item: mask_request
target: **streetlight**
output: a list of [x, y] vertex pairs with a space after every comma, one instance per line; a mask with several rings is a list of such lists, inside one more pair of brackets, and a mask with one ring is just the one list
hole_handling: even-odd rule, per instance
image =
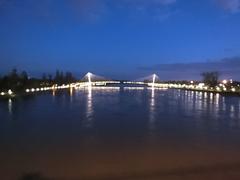
[[8, 92], [9, 95], [12, 95], [13, 93], [11, 89], [9, 89]]
[[223, 80], [222, 82], [223, 84], [227, 84], [227, 80]]

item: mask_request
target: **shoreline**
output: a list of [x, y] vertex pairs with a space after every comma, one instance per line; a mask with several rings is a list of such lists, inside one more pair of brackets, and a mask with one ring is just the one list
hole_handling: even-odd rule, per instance
[[168, 88], [171, 89], [184, 90], [189, 91], [193, 91], [206, 93], [206, 92], [208, 93], [219, 94], [223, 96], [235, 96], [240, 97], [240, 92], [225, 91], [209, 90], [194, 89], [186, 88]]
[[[182, 90], [189, 91], [197, 92], [208, 93], [219, 94], [223, 96], [229, 96], [236, 97], [240, 97], [240, 92], [224, 91], [210, 90], [209, 88], [208, 90], [204, 89], [200, 89], [184, 88], [179, 88], [169, 87], [168, 89]], [[5, 93], [4, 95], [0, 95], [0, 100], [16, 99], [22, 97], [30, 96], [33, 95], [37, 95], [38, 93], [42, 93], [47, 91], [31, 92], [24, 92], [22, 91], [18, 93], [9, 94]], [[64, 90], [62, 89], [54, 89], [57, 90]], [[49, 91], [53, 91], [51, 90], [53, 89], [49, 90]], [[157, 86], [156, 88], [158, 88]]]

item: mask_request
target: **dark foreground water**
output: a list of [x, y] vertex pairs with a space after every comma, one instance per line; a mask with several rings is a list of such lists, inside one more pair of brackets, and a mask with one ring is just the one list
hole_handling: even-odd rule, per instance
[[216, 94], [178, 90], [160, 90], [119, 88], [115, 87], [102, 89], [96, 88], [83, 90], [50, 92], [13, 100], [0, 102], [0, 179], [6, 180], [11, 179], [17, 179], [27, 173], [40, 173], [44, 176], [67, 179], [75, 178], [88, 179], [118, 179], [209, 179], [240, 179], [240, 97], [226, 97]]

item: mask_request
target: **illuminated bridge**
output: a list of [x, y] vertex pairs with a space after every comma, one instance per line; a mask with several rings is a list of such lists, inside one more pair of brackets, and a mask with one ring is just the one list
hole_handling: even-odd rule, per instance
[[165, 89], [172, 88], [183, 89], [198, 90], [211, 91], [211, 89], [210, 89], [202, 83], [197, 84], [189, 83], [191, 84], [169, 83], [164, 83], [160, 81], [159, 77], [155, 74], [138, 79], [134, 81], [118, 81], [110, 79], [88, 72], [82, 79], [75, 83], [69, 84], [58, 85], [54, 85], [49, 87], [43, 87], [28, 89], [26, 89], [26, 93], [54, 90], [53, 91], [60, 89], [69, 89], [70, 87], [70, 90], [75, 89], [93, 88], [98, 89], [103, 89], [108, 87], [119, 88], [121, 84], [122, 85], [128, 88], [132, 88], [134, 89], [147, 87], [153, 89]]
[[132, 85], [141, 85], [153, 87], [160, 85], [157, 82], [159, 81], [159, 77], [155, 74], [142, 78], [139, 79], [135, 81], [126, 81], [120, 82], [122, 81], [116, 81], [109, 79], [106, 78], [101, 76], [96, 75], [92, 73], [88, 72], [80, 81], [80, 82], [75, 83], [74, 86], [78, 88], [82, 87], [91, 86], [104, 86], [114, 84], [125, 84], [129, 86]]
[[141, 86], [145, 86], [153, 88], [165, 88], [167, 87], [162, 84], [158, 83], [159, 81], [159, 77], [155, 74], [145, 77], [139, 79], [135, 81], [122, 81], [124, 82], [109, 79], [102, 76], [96, 75], [92, 73], [88, 72], [81, 80], [75, 83], [69, 84], [58, 85], [54, 85], [49, 87], [42, 87], [36, 88], [26, 89], [26, 93], [36, 92], [52, 90], [54, 91], [60, 89], [66, 89], [68, 88], [73, 89], [71, 88], [78, 89], [92, 87], [97, 88], [97, 87], [101, 89], [107, 86], [125, 84], [126, 86], [135, 87], [137, 86], [135, 85]]

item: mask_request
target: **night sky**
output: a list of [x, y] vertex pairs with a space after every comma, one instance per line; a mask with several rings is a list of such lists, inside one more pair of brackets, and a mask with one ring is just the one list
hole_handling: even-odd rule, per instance
[[199, 79], [201, 72], [206, 71], [219, 70], [222, 78], [231, 78], [240, 80], [240, 0], [112, 0], [0, 0], [0, 74], [4, 74], [14, 68], [28, 71], [33, 76], [39, 76], [43, 73], [54, 73], [56, 69], [72, 71], [78, 77], [89, 71], [101, 75], [113, 78], [128, 79], [133, 79], [154, 73], [158, 74], [161, 79]]

